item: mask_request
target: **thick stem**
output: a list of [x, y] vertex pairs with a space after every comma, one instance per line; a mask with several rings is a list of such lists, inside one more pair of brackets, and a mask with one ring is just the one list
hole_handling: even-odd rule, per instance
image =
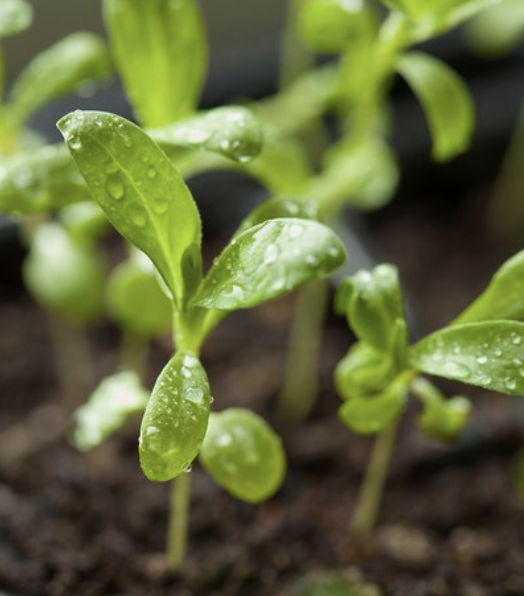
[[327, 280], [321, 280], [313, 284], [309, 284], [299, 291], [293, 323], [288, 346], [284, 385], [277, 402], [277, 413], [280, 418], [290, 422], [300, 422], [306, 418], [314, 406], [318, 394], [319, 356], [323, 325], [325, 317], [329, 286]]
[[170, 510], [167, 543], [167, 559], [170, 570], [174, 572], [178, 572], [182, 569], [184, 562], [186, 549], [191, 493], [191, 477], [189, 473], [184, 473], [172, 480], [171, 489]]
[[355, 509], [350, 522], [350, 531], [354, 534], [365, 537], [369, 534], [373, 527], [377, 517], [386, 477], [389, 462], [396, 435], [396, 424], [381, 432], [376, 439], [373, 449], [371, 459], [368, 466], [363, 484], [359, 495], [357, 507]]
[[83, 327], [63, 321], [50, 314], [48, 318], [53, 347], [54, 357], [63, 404], [67, 411], [71, 411], [83, 402], [86, 396], [93, 386], [94, 374], [92, 366], [90, 345]]

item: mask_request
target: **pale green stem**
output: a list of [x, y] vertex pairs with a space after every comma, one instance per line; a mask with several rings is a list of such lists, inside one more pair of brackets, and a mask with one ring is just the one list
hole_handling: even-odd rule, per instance
[[63, 403], [67, 411], [71, 411], [81, 404], [93, 386], [94, 380], [94, 373], [92, 368], [91, 351], [85, 330], [82, 326], [64, 321], [49, 313], [49, 327], [52, 340], [55, 364]]
[[170, 570], [174, 572], [179, 572], [183, 567], [186, 551], [191, 491], [191, 477], [190, 473], [183, 473], [174, 479], [171, 484], [171, 493], [167, 545], [167, 557]]
[[318, 394], [319, 360], [320, 345], [328, 295], [329, 286], [327, 280], [323, 280], [307, 285], [299, 291], [288, 347], [284, 384], [277, 402], [277, 413], [280, 418], [289, 422], [299, 422], [307, 418], [315, 404]]
[[353, 534], [365, 537], [368, 536], [374, 525], [378, 514], [389, 463], [396, 435], [396, 425], [394, 425], [381, 432], [376, 438], [372, 454], [360, 492], [357, 505], [352, 516], [350, 523], [350, 530]]
[[121, 339], [119, 362], [121, 367], [135, 371], [143, 380], [147, 370], [147, 365], [149, 354], [150, 341], [144, 338], [128, 332], [123, 331]]
[[298, 14], [304, 0], [288, 0], [287, 5], [287, 12], [281, 44], [280, 59], [279, 88], [284, 89], [288, 86], [313, 65], [314, 61], [313, 55], [304, 47], [299, 38], [296, 31], [296, 26]]

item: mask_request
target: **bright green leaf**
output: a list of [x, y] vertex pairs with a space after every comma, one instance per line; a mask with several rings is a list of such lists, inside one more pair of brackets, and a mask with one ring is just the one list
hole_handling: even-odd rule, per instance
[[524, 395], [524, 323], [509, 321], [489, 321], [455, 326], [433, 333], [416, 344], [412, 349], [412, 364], [416, 369], [426, 373], [451, 379], [512, 395]]
[[148, 131], [151, 137], [161, 145], [173, 145], [201, 149], [218, 153], [228, 158], [241, 163], [248, 163], [260, 154], [263, 144], [263, 138], [262, 127], [249, 110], [242, 107], [220, 107], [173, 124], [168, 125]]
[[286, 460], [280, 439], [262, 418], [248, 410], [232, 408], [210, 416], [208, 430], [199, 455], [200, 461], [216, 482], [234, 496], [245, 501], [256, 503], [263, 501], [271, 497], [281, 485], [285, 476]]
[[148, 127], [157, 127], [173, 122], [190, 114], [196, 107], [200, 98], [207, 66], [207, 49], [204, 25], [196, 0], [150, 0], [138, 2], [134, 0], [104, 0], [103, 4], [105, 21], [109, 34], [116, 63], [128, 95], [141, 124]]
[[[116, 229], [130, 242], [149, 256], [157, 268], [176, 299], [182, 302], [186, 282], [183, 270], [189, 253], [193, 254], [201, 241], [201, 227], [199, 215], [194, 201], [182, 178], [161, 150], [140, 128], [118, 116], [101, 112], [84, 112], [78, 111], [64, 117], [58, 124], [74, 159], [93, 196]], [[195, 271], [194, 276], [198, 277], [201, 272]]]
[[0, 38], [16, 34], [26, 29], [31, 25], [33, 17], [33, 10], [31, 5], [24, 0], [2, 0], [0, 3]]
[[524, 317], [524, 251], [521, 251], [504, 263], [494, 275], [489, 285], [479, 297], [463, 312], [455, 319], [454, 324], [463, 324], [495, 319], [520, 319]]
[[130, 416], [145, 409], [150, 393], [143, 387], [137, 374], [130, 371], [122, 371], [105, 378], [93, 392], [86, 403], [75, 412], [75, 426], [72, 439], [75, 446], [78, 450], [86, 451], [96, 447], [122, 427]]
[[242, 232], [250, 228], [272, 219], [283, 218], [295, 218], [317, 220], [319, 217], [318, 203], [312, 199], [301, 197], [298, 198], [278, 195], [265, 200], [248, 214], [239, 227], [239, 231]]
[[85, 85], [97, 80], [108, 77], [112, 71], [109, 55], [104, 42], [100, 37], [88, 32], [78, 32], [70, 35], [52, 46], [37, 56], [22, 72], [14, 83], [10, 93], [9, 102], [11, 108], [19, 120], [23, 121], [32, 113], [41, 106], [61, 96], [69, 94]]
[[121, 328], [135, 335], [153, 338], [168, 330], [172, 322], [172, 309], [170, 301], [160, 287], [155, 269], [148, 257], [142, 253], [135, 253], [130, 259], [122, 263], [112, 271], [106, 290], [108, 312]]
[[42, 147], [38, 147], [23, 153], [7, 162], [0, 175], [0, 211], [4, 213], [17, 213], [27, 215], [45, 213], [59, 210], [70, 204], [87, 201], [91, 201], [91, 195], [84, 181], [67, 150], [63, 145], [50, 145]]
[[342, 422], [353, 431], [360, 434], [374, 434], [387, 428], [396, 421], [403, 411], [407, 396], [407, 386], [401, 382], [395, 382], [378, 394], [360, 397], [355, 397], [348, 400], [339, 408], [338, 415]]
[[199, 452], [207, 428], [210, 411], [211, 396], [207, 376], [197, 357], [187, 352], [178, 352], [168, 363], [159, 376], [155, 384], [142, 421], [139, 447], [140, 463], [147, 478], [153, 481], [167, 481], [186, 471]]
[[313, 221], [289, 218], [271, 220], [249, 229], [238, 236], [228, 245], [217, 259], [191, 303], [195, 306], [223, 310], [234, 310], [251, 307], [277, 297], [292, 290], [306, 282], [326, 276], [344, 262], [346, 256], [344, 248], [334, 233], [324, 225]]
[[475, 111], [472, 99], [462, 79], [448, 66], [439, 60], [420, 52], [410, 52], [402, 55], [397, 61], [396, 69], [406, 80], [417, 96], [423, 107], [429, 124], [433, 143], [432, 154], [435, 160], [442, 161], [448, 160], [466, 151], [470, 144], [474, 129], [475, 117]]
[[78, 243], [57, 223], [48, 223], [40, 226], [35, 230], [31, 238], [30, 252], [23, 265], [23, 275], [26, 286], [37, 301], [56, 314], [72, 321], [86, 322], [95, 320], [100, 317], [103, 311], [103, 298], [105, 279], [105, 262], [94, 247]]

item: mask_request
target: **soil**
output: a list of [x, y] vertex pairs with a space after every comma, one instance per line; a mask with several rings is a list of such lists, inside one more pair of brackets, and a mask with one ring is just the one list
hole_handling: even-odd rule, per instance
[[[258, 310], [231, 315], [213, 335], [202, 356], [210, 376], [216, 407], [248, 406], [268, 417], [283, 436], [290, 466], [284, 486], [274, 498], [258, 507], [238, 502], [214, 484], [197, 463], [191, 471], [193, 494], [187, 566], [182, 577], [167, 573], [163, 560], [169, 485], [150, 483], [142, 476], [137, 459], [137, 420], [89, 455], [77, 453], [67, 442], [68, 415], [60, 397], [49, 347], [48, 320], [21, 291], [4, 293], [0, 299], [0, 438], [0, 596], [194, 596], [375, 596], [524, 596], [524, 507], [514, 474], [515, 457], [524, 444], [523, 411], [518, 400], [444, 383], [445, 391], [466, 393], [476, 401], [475, 415], [457, 446], [444, 446], [422, 438], [413, 424], [416, 408], [412, 407], [402, 422], [377, 529], [367, 542], [351, 537], [346, 528], [373, 440], [349, 433], [336, 419], [338, 401], [331, 382], [332, 368], [352, 341], [343, 321], [329, 318], [323, 346], [321, 399], [309, 421], [294, 428], [275, 421], [272, 412], [281, 376], [293, 298], [281, 300]], [[369, 223], [374, 250], [399, 266], [418, 334], [449, 321], [483, 286], [511, 250], [489, 243], [481, 231], [477, 198], [454, 208], [453, 215], [442, 202], [429, 200], [415, 208], [396, 205]], [[90, 340], [98, 375], [110, 372], [115, 360], [116, 332], [107, 323], [91, 330]], [[168, 342], [155, 344], [148, 373], [152, 379], [169, 356]]]

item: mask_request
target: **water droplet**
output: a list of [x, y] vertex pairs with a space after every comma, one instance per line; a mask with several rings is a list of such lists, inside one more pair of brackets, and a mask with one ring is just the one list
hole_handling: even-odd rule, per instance
[[470, 377], [471, 373], [469, 369], [465, 365], [455, 362], [450, 361], [446, 363], [444, 367], [445, 373], [449, 375], [454, 378], [462, 379], [466, 379]]
[[228, 433], [222, 433], [216, 440], [217, 445], [222, 447], [226, 447], [232, 443], [232, 438], [230, 434]]
[[443, 359], [443, 354], [440, 350], [435, 352], [434, 352], [431, 357], [433, 361], [438, 362], [442, 361]]
[[479, 364], [483, 364], [487, 363], [488, 359], [486, 356], [480, 356], [476, 358], [476, 360]]
[[156, 199], [153, 204], [153, 209], [156, 214], [161, 215], [167, 212], [169, 204], [167, 200], [163, 199]]
[[496, 357], [498, 357], [502, 356], [502, 352], [501, 350], [497, 348], [498, 349], [494, 349], [494, 352], [493, 352]]
[[106, 183], [106, 189], [111, 198], [115, 200], [120, 200], [124, 197], [125, 189], [124, 185], [120, 179], [117, 175], [112, 175], [114, 176], [109, 177]]
[[204, 143], [209, 140], [211, 135], [211, 131], [203, 129], [198, 128], [194, 128], [187, 131], [187, 139], [189, 143], [196, 144], [200, 144]]
[[[335, 247], [330, 247], [327, 252], [329, 253], [327, 254], [333, 258], [338, 258], [340, 255], [340, 250]], [[371, 275], [370, 278], [371, 280]]]
[[147, 169], [147, 175], [150, 179], [154, 179], [157, 175], [157, 171], [156, 170], [153, 166], [149, 166]]
[[288, 230], [288, 234], [290, 238], [298, 238], [303, 233], [304, 229], [303, 225], [297, 224], [293, 224], [289, 226]]
[[157, 427], [153, 426], [148, 426], [145, 432], [146, 436], [149, 436], [155, 434], [159, 432], [159, 430]]
[[201, 403], [204, 397], [204, 392], [201, 388], [197, 387], [190, 387], [186, 392], [186, 398], [191, 401], [195, 403]]
[[510, 391], [512, 391], [516, 389], [516, 381], [510, 378], [506, 378], [504, 382], [505, 383], [505, 387]]
[[184, 471], [186, 473], [191, 473], [192, 469], [192, 465], [191, 464], [187, 466]]
[[116, 173], [118, 170], [118, 165], [114, 162], [110, 162], [106, 167], [106, 169], [105, 170], [108, 175]]
[[274, 244], [269, 244], [266, 249], [264, 255], [264, 263], [268, 265], [276, 261], [276, 260], [278, 256], [278, 249], [276, 245]]
[[130, 218], [133, 224], [139, 228], [143, 228], [145, 225], [147, 220], [146, 217], [145, 212], [142, 211], [137, 209], [132, 213]]
[[80, 138], [75, 135], [71, 135], [67, 138], [68, 146], [75, 151], [78, 151], [82, 149], [82, 142]]
[[192, 376], [192, 372], [189, 368], [184, 366], [183, 368], [182, 366], [182, 375], [187, 379], [191, 378]]
[[522, 342], [522, 337], [518, 335], [517, 335], [513, 337], [512, 342], [515, 345], [520, 345]]
[[239, 300], [243, 300], [245, 298], [245, 294], [243, 289], [238, 285], [234, 284], [227, 288], [226, 293], [228, 296]]
[[306, 263], [311, 266], [315, 267], [319, 265], [319, 260], [317, 256], [313, 254], [310, 254], [305, 257], [305, 259]]

